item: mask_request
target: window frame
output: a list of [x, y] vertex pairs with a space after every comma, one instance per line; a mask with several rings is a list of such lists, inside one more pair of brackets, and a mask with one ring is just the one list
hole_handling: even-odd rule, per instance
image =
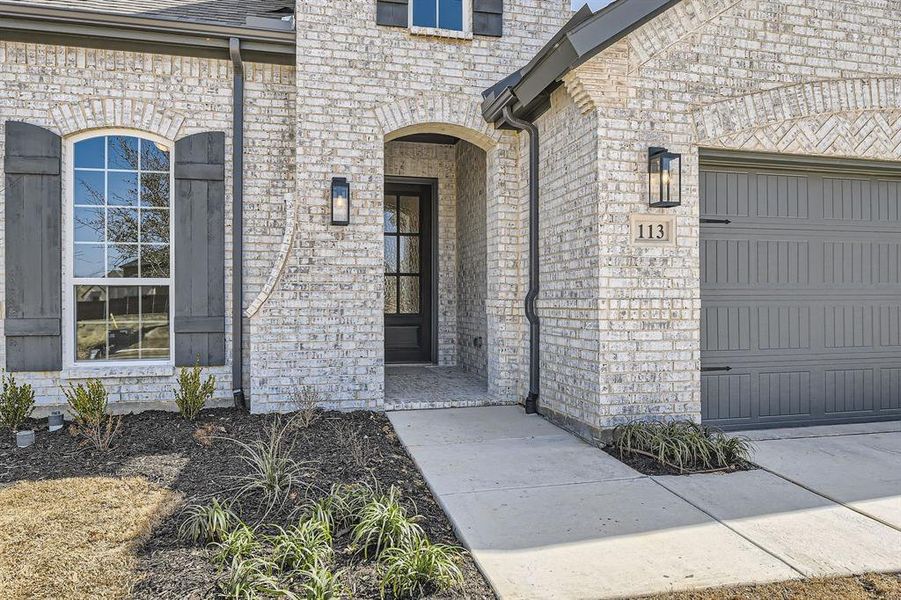
[[[62, 167], [64, 171], [63, 181], [62, 236], [63, 259], [62, 264], [62, 306], [63, 368], [67, 370], [92, 370], [110, 368], [152, 369], [162, 367], [175, 367], [174, 303], [175, 299], [175, 182], [175, 140], [142, 130], [127, 128], [105, 128], [80, 132], [64, 139]], [[137, 137], [168, 146], [170, 150], [169, 177], [169, 277], [162, 278], [74, 278], [75, 238], [74, 210], [75, 206], [75, 179], [74, 148], [76, 143], [93, 138], [110, 136], [124, 136]], [[121, 287], [132, 286], [139, 287], [164, 286], [169, 288], [169, 359], [139, 359], [121, 360], [111, 359], [80, 361], [76, 359], [75, 285], [93, 285], [109, 287]]]
[[[439, 27], [420, 26], [414, 24], [414, 5], [417, 0], [409, 0], [408, 5], [408, 20], [410, 32], [415, 34], [445, 37], [469, 39], [473, 38], [473, 0], [462, 0], [463, 8], [462, 22], [463, 26], [462, 30], [451, 29]], [[440, 9], [439, 4], [441, 0], [430, 0], [436, 3], [436, 24]]]

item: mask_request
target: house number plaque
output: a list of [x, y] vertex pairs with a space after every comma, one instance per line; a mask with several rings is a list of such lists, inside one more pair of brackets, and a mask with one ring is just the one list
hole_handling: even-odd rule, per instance
[[631, 241], [632, 245], [673, 245], [675, 241], [675, 216], [669, 215], [633, 214], [630, 218]]

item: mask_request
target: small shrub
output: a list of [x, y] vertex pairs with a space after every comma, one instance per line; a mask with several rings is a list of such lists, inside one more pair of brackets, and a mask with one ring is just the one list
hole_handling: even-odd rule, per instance
[[102, 382], [97, 379], [90, 379], [84, 384], [70, 385], [68, 389], [63, 389], [68, 404], [74, 415], [75, 423], [72, 429], [75, 435], [82, 438], [82, 445], [89, 444], [101, 451], [108, 450], [121, 425], [121, 416], [108, 415], [108, 394]]
[[382, 556], [384, 570], [380, 584], [381, 596], [384, 598], [389, 590], [393, 598], [420, 598], [429, 593], [461, 587], [465, 583], [460, 564], [462, 551], [458, 548], [440, 544], [433, 544], [423, 537], [404, 545], [387, 549]]
[[402, 546], [416, 542], [424, 537], [424, 532], [414, 518], [408, 517], [405, 509], [398, 501], [398, 489], [392, 486], [387, 495], [378, 495], [367, 503], [360, 512], [359, 521], [353, 530], [352, 540], [354, 545], [363, 552], [366, 559], [371, 555], [377, 558], [388, 548]]
[[300, 429], [306, 429], [310, 427], [321, 418], [322, 413], [318, 407], [320, 400], [318, 392], [313, 388], [309, 386], [301, 386], [295, 391], [294, 398], [294, 406], [297, 411], [294, 416], [294, 422]]
[[343, 576], [343, 572], [334, 572], [322, 567], [318, 567], [307, 571], [301, 574], [303, 578], [300, 585], [301, 597], [305, 600], [334, 600], [342, 597], [347, 594], [347, 590], [342, 580]]
[[221, 566], [224, 566], [235, 559], [248, 559], [259, 548], [259, 544], [254, 534], [253, 530], [244, 523], [240, 523], [229, 532], [218, 542], [214, 544], [215, 548], [214, 561]]
[[613, 433], [613, 444], [621, 454], [632, 453], [649, 457], [664, 465], [681, 473], [703, 471], [720, 470], [738, 467], [749, 460], [752, 445], [747, 438], [726, 436], [722, 431], [689, 421], [653, 422], [636, 422], [616, 427]]
[[208, 505], [192, 505], [186, 508], [184, 512], [186, 516], [179, 528], [179, 534], [182, 539], [188, 539], [193, 542], [215, 543], [224, 541], [229, 533], [235, 529], [241, 522], [238, 516], [231, 510], [230, 506], [214, 498]]
[[225, 578], [218, 585], [223, 598], [230, 600], [259, 600], [265, 598], [280, 598], [286, 600], [299, 600], [300, 597], [290, 591], [281, 583], [276, 575], [274, 566], [271, 562], [261, 558], [240, 559], [235, 557], [232, 562]]
[[188, 420], [194, 420], [212, 397], [215, 390], [215, 377], [211, 375], [202, 381], [202, 368], [196, 363], [192, 369], [181, 368], [178, 379], [179, 388], [175, 390], [175, 401], [181, 415]]
[[317, 519], [307, 519], [301, 521], [298, 525], [287, 530], [279, 528], [279, 533], [269, 539], [273, 549], [273, 560], [283, 572], [306, 571], [325, 567], [332, 562], [334, 555], [332, 544], [332, 536], [328, 522]]
[[267, 429], [265, 438], [249, 443], [235, 439], [231, 440], [241, 448], [242, 452], [239, 458], [249, 470], [244, 474], [236, 476], [239, 486], [236, 497], [257, 493], [261, 495], [266, 508], [266, 514], [276, 507], [283, 507], [297, 487], [310, 487], [305, 483], [301, 465], [291, 457], [295, 442], [290, 438], [287, 425], [282, 424], [281, 419], [277, 418]]
[[2, 391], [0, 391], [0, 427], [5, 427], [17, 433], [19, 428], [30, 416], [34, 409], [34, 393], [32, 387], [28, 384], [18, 385], [13, 375], [2, 375]]
[[348, 458], [351, 464], [360, 469], [367, 469], [372, 456], [370, 445], [368, 438], [362, 434], [362, 427], [339, 421], [333, 427], [334, 433], [339, 443], [343, 446], [343, 450], [342, 454]]

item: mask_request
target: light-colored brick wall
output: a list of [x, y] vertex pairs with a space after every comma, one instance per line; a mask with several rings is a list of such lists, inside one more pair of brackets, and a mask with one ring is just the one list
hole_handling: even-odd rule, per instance
[[458, 186], [456, 224], [458, 243], [457, 277], [458, 315], [458, 348], [459, 364], [464, 370], [486, 378], [488, 374], [487, 346], [488, 330], [486, 307], [487, 291], [487, 239], [486, 156], [484, 150], [462, 140], [456, 146], [456, 168]]
[[[403, 134], [426, 130], [452, 133], [488, 151], [488, 316], [489, 388], [494, 396], [513, 397], [521, 387], [524, 352], [523, 279], [520, 261], [523, 239], [521, 174], [515, 135], [490, 129], [480, 116], [481, 91], [525, 63], [571, 16], [569, 0], [506, 0], [504, 37], [461, 40], [414, 35], [406, 30], [375, 25], [376, 3], [353, 0], [300, 0], [296, 6], [298, 39], [297, 172], [298, 217], [295, 241], [284, 276], [257, 318], [286, 334], [256, 340], [253, 352], [256, 378], [254, 410], [274, 408], [291, 382], [283, 373], [303, 373], [327, 403], [346, 408], [380, 408], [383, 404], [384, 376], [382, 242], [382, 214], [385, 141]], [[350, 227], [331, 227], [328, 222], [328, 183], [332, 176], [348, 177], [352, 191], [352, 221]]]
[[[232, 68], [228, 61], [7, 42], [0, 42], [0, 153], [2, 157], [5, 120], [22, 120], [67, 135], [89, 129], [124, 128], [155, 133], [172, 140], [203, 131], [217, 130], [226, 132], [226, 266], [231, 266], [231, 180]], [[245, 280], [248, 302], [262, 290], [276, 262], [286, 219], [286, 198], [295, 186], [294, 122], [296, 87], [293, 67], [251, 64], [246, 67], [245, 202], [252, 210], [245, 211]], [[44, 408], [64, 402], [59, 386], [91, 376], [103, 377], [118, 410], [153, 407], [172, 400], [175, 381], [173, 369], [150, 368], [94, 369], [77, 371], [20, 374], [19, 379], [33, 384], [39, 404]], [[210, 369], [217, 377], [217, 400], [226, 403], [231, 401], [230, 367]], [[230, 316], [231, 274], [227, 268], [226, 314]], [[5, 362], [5, 345], [0, 343], [0, 362]], [[0, 268], [0, 293], [2, 297], [4, 268]], [[229, 364], [231, 360], [231, 339], [226, 340]], [[226, 332], [231, 331], [231, 320], [227, 317]], [[249, 349], [247, 373], [252, 367]]]
[[583, 114], [563, 88], [552, 94], [550, 110], [538, 120], [541, 145], [540, 182], [540, 230], [539, 245], [541, 290], [538, 305], [541, 326], [541, 407], [577, 420], [583, 419], [597, 410], [599, 399], [598, 377], [600, 356], [598, 297], [599, 281], [599, 232], [597, 118], [593, 113]]
[[455, 146], [449, 145], [393, 141], [385, 145], [385, 175], [438, 179], [438, 298], [433, 300], [433, 306], [438, 312], [438, 364], [444, 366], [457, 365], [457, 224], [456, 220], [457, 202], [457, 175]]
[[[901, 160], [901, 24], [891, 3], [873, 0], [852, 3], [836, 0], [698, 0], [682, 2], [569, 74], [565, 86], [581, 109], [598, 120], [597, 143], [598, 165], [600, 363], [598, 400], [587, 411], [564, 409], [565, 414], [601, 429], [635, 417], [660, 416], [700, 417], [700, 311], [698, 201], [699, 147]], [[648, 209], [646, 154], [649, 146], [664, 146], [683, 154], [683, 206], [677, 209]], [[676, 214], [678, 243], [673, 247], [635, 247], [629, 243], [629, 214], [656, 212]]]

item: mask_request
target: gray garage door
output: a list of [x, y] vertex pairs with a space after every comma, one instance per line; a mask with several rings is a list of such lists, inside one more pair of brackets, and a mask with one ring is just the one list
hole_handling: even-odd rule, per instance
[[709, 152], [701, 157], [701, 324], [702, 408], [704, 421], [726, 428], [754, 427], [875, 420], [901, 417], [901, 170], [894, 164], [815, 162], [804, 159], [749, 157]]

